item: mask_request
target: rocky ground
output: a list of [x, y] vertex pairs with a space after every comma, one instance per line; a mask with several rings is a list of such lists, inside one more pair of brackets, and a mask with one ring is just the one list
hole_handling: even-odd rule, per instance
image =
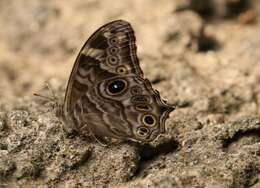
[[[206, 187], [210, 188], [227, 187], [260, 187], [260, 33], [260, 0], [160, 0], [131, 0], [127, 1], [89, 0], [60, 1], [56, 0], [35, 1], [31, 0], [0, 0], [0, 7], [0, 121], [0, 187], [105, 187], [109, 185], [113, 187]], [[68, 138], [62, 128], [62, 122], [56, 117], [57, 101], [47, 100], [31, 95], [35, 92], [51, 97], [50, 90], [44, 86], [47, 81], [62, 102], [71, 68], [79, 50], [90, 34], [105, 23], [116, 19], [124, 19], [130, 22], [135, 30], [141, 66], [145, 74], [168, 102], [178, 106], [167, 121], [167, 133], [150, 144], [123, 143], [104, 147], [81, 136]]]

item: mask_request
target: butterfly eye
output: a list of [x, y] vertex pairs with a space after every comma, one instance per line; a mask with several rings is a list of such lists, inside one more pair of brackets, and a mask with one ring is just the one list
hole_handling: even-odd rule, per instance
[[142, 120], [144, 124], [144, 125], [149, 126], [154, 126], [156, 123], [156, 118], [152, 115], [144, 115], [142, 119]]
[[142, 137], [148, 136], [147, 135], [149, 132], [148, 128], [144, 127], [139, 127], [137, 130], [137, 134]]
[[124, 66], [119, 66], [116, 70], [117, 73], [122, 74], [127, 74], [128, 72], [126, 67]]
[[107, 92], [111, 95], [118, 95], [122, 93], [122, 92], [126, 90], [127, 86], [127, 81], [126, 81], [122, 79], [117, 79], [119, 80], [114, 80], [109, 83], [107, 87]]

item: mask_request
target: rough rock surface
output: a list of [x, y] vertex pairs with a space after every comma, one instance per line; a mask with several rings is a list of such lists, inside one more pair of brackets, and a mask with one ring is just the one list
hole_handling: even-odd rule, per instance
[[[112, 3], [108, 0], [68, 1], [48, 0], [44, 1], [24, 0], [0, 0], [0, 7], [0, 81], [0, 187], [107, 187], [178, 187], [260, 187], [260, 42], [260, 2], [256, 0], [213, 0], [209, 1], [199, 0], [183, 0], [177, 1], [169, 0], [155, 1], [145, 0], [117, 1]], [[145, 75], [169, 102], [177, 106], [167, 122], [167, 133], [150, 144], [140, 145], [126, 142], [105, 147], [82, 136], [70, 138], [64, 133], [60, 119], [56, 116], [57, 106], [63, 99], [67, 80], [75, 58], [81, 46], [92, 32], [103, 24], [114, 19], [125, 19], [132, 23], [136, 33], [139, 57]], [[49, 89], [44, 86], [47, 81], [59, 100], [45, 100], [39, 97], [33, 97], [32, 93], [37, 92], [45, 96], [53, 97]]]

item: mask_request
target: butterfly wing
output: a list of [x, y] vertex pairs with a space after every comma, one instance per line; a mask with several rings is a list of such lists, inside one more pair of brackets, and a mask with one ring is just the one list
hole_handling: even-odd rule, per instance
[[118, 20], [109, 23], [103, 26], [99, 29], [89, 38], [80, 51], [72, 70], [68, 83], [65, 96], [65, 100], [64, 105], [65, 111], [69, 111], [70, 109], [74, 108], [74, 104], [81, 95], [88, 91], [89, 88], [93, 86], [93, 83], [97, 81], [96, 79], [100, 78], [96, 75], [106, 72], [106, 71], [117, 74], [133, 73], [143, 77], [143, 73], [140, 68], [138, 59], [136, 55], [136, 49], [134, 32], [131, 26], [128, 22], [122, 20]]
[[[87, 131], [91, 131], [94, 134], [118, 138], [129, 138], [135, 140], [148, 140], [148, 135], [137, 137], [137, 132], [144, 132], [145, 129], [140, 120], [145, 114], [158, 113], [156, 118], [158, 123], [152, 128], [155, 136], [149, 136], [149, 141], [164, 130], [164, 122], [170, 112], [173, 108], [163, 103], [159, 95], [152, 88], [148, 80], [145, 80], [136, 55], [136, 49], [134, 32], [131, 26], [128, 22], [122, 20], [118, 20], [109, 23], [103, 26], [94, 33], [86, 42], [80, 52], [77, 58], [70, 76], [66, 92], [64, 106], [64, 117], [67, 130], [76, 129], [82, 132], [83, 128], [87, 126]], [[149, 98], [149, 101], [145, 101], [145, 98]], [[141, 98], [145, 94], [146, 97]], [[140, 101], [134, 99], [139, 99]]]

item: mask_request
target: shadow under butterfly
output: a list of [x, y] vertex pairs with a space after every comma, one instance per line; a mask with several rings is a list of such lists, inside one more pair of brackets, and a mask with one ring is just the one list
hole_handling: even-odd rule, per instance
[[123, 140], [129, 140], [146, 143], [152, 141], [159, 135], [165, 132], [165, 122], [168, 117], [170, 112], [174, 110], [174, 107], [166, 104], [166, 101], [161, 99], [159, 92], [153, 89], [149, 80], [145, 79], [142, 71], [139, 65], [139, 61], [136, 54], [136, 48], [134, 32], [131, 26], [128, 22], [121, 20], [116, 20], [105, 25], [100, 28], [89, 38], [80, 51], [74, 65], [68, 82], [63, 109], [63, 115], [64, 127], [67, 132], [76, 131], [84, 135], [91, 135], [97, 138], [113, 138]]

